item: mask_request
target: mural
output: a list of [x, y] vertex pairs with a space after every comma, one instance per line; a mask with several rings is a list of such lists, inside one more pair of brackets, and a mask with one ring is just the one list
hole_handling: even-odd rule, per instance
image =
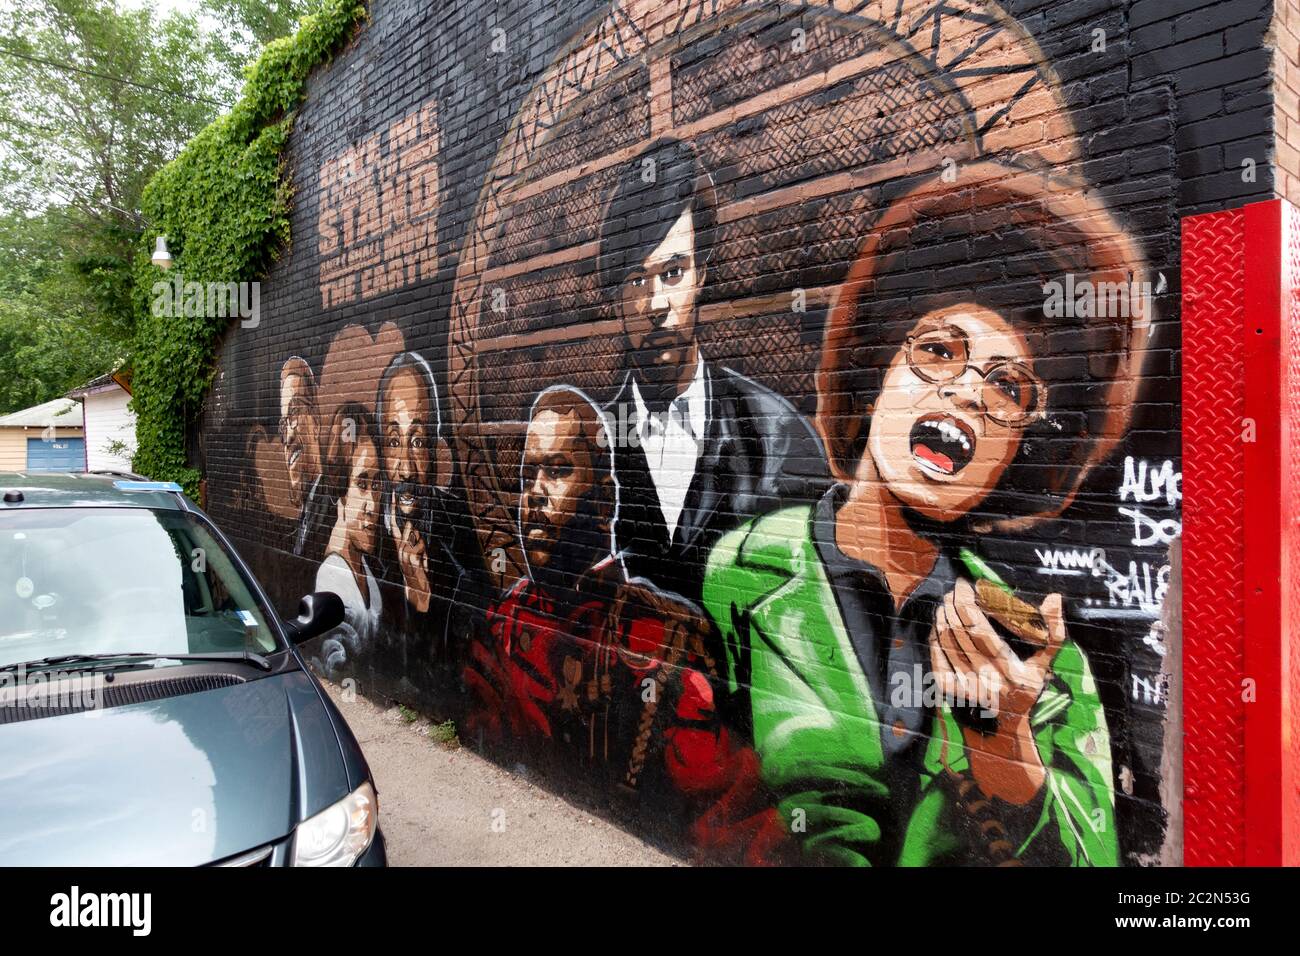
[[404, 338], [394, 324], [385, 323], [374, 337], [358, 326], [347, 326], [333, 338], [318, 380], [307, 361], [294, 355], [283, 362], [279, 379], [281, 418], [277, 442], [254, 428], [247, 449], [264, 502], [292, 522], [286, 549], [310, 562], [314, 573], [304, 588], [338, 593], [346, 606], [346, 622], [324, 640], [314, 662], [325, 675], [337, 678], [361, 665], [426, 690], [442, 690], [457, 659], [451, 635], [468, 633], [483, 606], [481, 559], [469, 539], [472, 535], [449, 444], [443, 436], [438, 388], [431, 367], [420, 354], [404, 350]]
[[[611, 3], [536, 80], [486, 173], [448, 291], [415, 320], [345, 325], [315, 367], [301, 348], [278, 355], [279, 430], [256, 423], [244, 438], [260, 501], [288, 529], [277, 549], [311, 563], [314, 587], [343, 596], [347, 621], [313, 651], [322, 672], [411, 690], [456, 716], [462, 738], [510, 763], [540, 767], [664, 828], [705, 861], [738, 863], [1116, 865], [1159, 846], [1159, 833], [1137, 842], [1117, 795], [1155, 786], [1158, 762], [1130, 739], [1128, 700], [1107, 690], [1138, 678], [1131, 646], [1158, 643], [1162, 551], [1125, 561], [1099, 547], [1060, 548], [1053, 538], [1083, 508], [1098, 508], [1096, 476], [1126, 445], [1153, 322], [1152, 282], [1136, 241], [1078, 173], [1081, 148], [1057, 81], [1032, 38], [998, 6], [972, 0], [809, 3], [788, 10], [737, 0]], [[438, 173], [439, 111], [429, 103], [320, 165], [318, 301], [326, 310], [429, 279], [438, 262], [436, 205], [452, 188]], [[1119, 498], [1136, 546], [1158, 546], [1177, 533], [1177, 467], [1126, 457]], [[428, 321], [440, 332], [434, 350], [409, 349]]]
[[440, 195], [438, 157], [439, 137], [436, 103], [429, 103], [320, 164], [318, 232], [320, 302], [327, 309], [362, 299], [370, 299], [434, 275], [438, 264], [437, 215]]
[[[923, 222], [939, 222], [947, 239], [999, 236], [993, 255], [1000, 261], [1031, 245], [1040, 288], [1058, 274], [1094, 275], [1097, 264], [1123, 266], [1122, 252], [1108, 236], [1090, 234], [1081, 218], [1064, 218], [1056, 200], [985, 165], [970, 174], [987, 178], [971, 206], [950, 203], [958, 186], [926, 181], [887, 210], [868, 237], [830, 312], [818, 374], [817, 424], [839, 483], [814, 505], [774, 511], [728, 534], [711, 553], [703, 600], [726, 636], [729, 683], [744, 699], [765, 780], [786, 797], [787, 816], [804, 811], [817, 855], [844, 862], [922, 864], [971, 858], [972, 842], [991, 862], [1116, 863], [1109, 733], [1087, 657], [1068, 637], [1061, 594], [1050, 594], [1036, 607], [1014, 595], [976, 554], [983, 530], [1002, 521], [1021, 526], [1068, 503], [1101, 444], [1119, 433], [1141, 339], [1130, 327], [1091, 314], [1072, 323], [1044, 318], [1040, 294], [1018, 302], [1003, 289], [938, 290], [914, 299], [879, 294], [882, 276], [906, 274]], [[1111, 359], [1101, 389], [1074, 394], [1050, 338], [1072, 324], [1080, 330], [1077, 349]], [[1000, 818], [979, 819], [990, 803], [1008, 809]]]
[[520, 475], [517, 531], [528, 574], [488, 610], [484, 637], [471, 642], [464, 680], [472, 699], [466, 726], [480, 741], [539, 744], [547, 755], [592, 776], [642, 807], [696, 820], [690, 834], [700, 848], [766, 863], [782, 844], [783, 833], [773, 809], [756, 802], [757, 760], [721, 722], [715, 697], [718, 669], [710, 648], [710, 625], [698, 607], [629, 573], [611, 535], [619, 496], [604, 418], [587, 396], [567, 386], [554, 386], [542, 392], [531, 410]]

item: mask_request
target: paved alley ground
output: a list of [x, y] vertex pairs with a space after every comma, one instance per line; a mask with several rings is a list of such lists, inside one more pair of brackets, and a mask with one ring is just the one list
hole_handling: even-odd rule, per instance
[[427, 719], [408, 720], [396, 706], [386, 709], [360, 696], [348, 701], [339, 686], [322, 681], [353, 730], [371, 767], [379, 791], [380, 821], [391, 866], [515, 865], [594, 866], [662, 866], [682, 863], [617, 827], [482, 758], [467, 748], [449, 748], [431, 736]]

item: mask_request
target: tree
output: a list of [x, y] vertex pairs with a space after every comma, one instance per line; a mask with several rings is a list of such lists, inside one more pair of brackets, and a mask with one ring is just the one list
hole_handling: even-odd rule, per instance
[[68, 280], [60, 241], [66, 225], [61, 210], [55, 208], [34, 216], [13, 212], [0, 216], [0, 357], [0, 415], [49, 400], [113, 368], [123, 357], [122, 344], [80, 308], [75, 284]]
[[0, 126], [4, 134], [6, 199], [11, 208], [66, 203], [92, 223], [115, 222], [126, 227], [138, 225], [138, 200], [143, 186], [153, 172], [217, 114], [235, 94], [232, 82], [207, 54], [208, 38], [192, 14], [173, 13], [160, 18], [152, 5], [125, 11], [109, 0], [34, 0], [10, 11], [0, 32]]
[[128, 9], [114, 0], [0, 0], [0, 253], [0, 413], [54, 395], [106, 371], [126, 355], [134, 324], [130, 298], [132, 259], [145, 222], [141, 214], [141, 192], [155, 172], [234, 101], [242, 82], [242, 67], [266, 41], [287, 32], [316, 0], [208, 0], [197, 15], [175, 11], [162, 16], [152, 2]]
[[203, 0], [202, 9], [217, 24], [211, 52], [214, 59], [223, 64], [236, 77], [241, 75], [243, 67], [254, 59], [260, 49], [273, 40], [291, 34], [302, 17], [319, 9], [320, 0]]

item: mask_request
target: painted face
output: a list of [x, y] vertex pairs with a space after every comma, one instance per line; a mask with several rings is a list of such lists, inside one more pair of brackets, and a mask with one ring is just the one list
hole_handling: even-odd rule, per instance
[[359, 551], [369, 554], [375, 552], [380, 490], [381, 485], [377, 452], [374, 442], [368, 438], [358, 438], [353, 454], [347, 491], [344, 497], [343, 516], [349, 541]]
[[866, 456], [896, 499], [933, 520], [953, 521], [968, 513], [995, 489], [1020, 446], [1022, 426], [1042, 411], [1042, 385], [1032, 371], [1032, 354], [1024, 338], [1006, 319], [989, 309], [971, 304], [959, 304], [928, 315], [919, 320], [887, 371], [871, 417]]
[[622, 282], [618, 300], [618, 310], [629, 350], [628, 362], [641, 384], [657, 397], [672, 397], [683, 369], [692, 366], [699, 293], [704, 271], [696, 266], [693, 216], [689, 208], [679, 216], [661, 242]]
[[521, 471], [520, 530], [530, 568], [536, 571], [547, 567], [566, 529], [593, 488], [594, 474], [589, 450], [582, 434], [582, 424], [576, 416], [562, 416], [552, 411], [543, 411], [534, 418], [528, 428]]
[[385, 471], [390, 482], [397, 510], [405, 519], [414, 518], [419, 505], [419, 496], [430, 483], [433, 472], [434, 411], [430, 406], [429, 392], [421, 377], [412, 369], [401, 369], [386, 381], [383, 396], [384, 421], [380, 423], [383, 433], [383, 458]]
[[294, 374], [282, 379], [280, 402], [280, 434], [291, 491], [295, 502], [300, 506], [310, 486], [320, 475], [319, 425], [314, 406], [309, 398], [310, 388], [305, 376]]

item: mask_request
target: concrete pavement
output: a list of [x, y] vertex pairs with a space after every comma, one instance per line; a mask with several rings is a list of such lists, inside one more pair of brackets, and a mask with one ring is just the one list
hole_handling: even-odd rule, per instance
[[396, 705], [386, 709], [358, 695], [349, 701], [340, 686], [322, 681], [354, 732], [371, 767], [379, 793], [380, 824], [386, 839], [390, 866], [518, 865], [593, 866], [652, 866], [679, 865], [683, 862], [646, 844], [630, 834], [481, 757], [466, 748], [451, 749], [431, 736], [427, 719], [408, 720]]

